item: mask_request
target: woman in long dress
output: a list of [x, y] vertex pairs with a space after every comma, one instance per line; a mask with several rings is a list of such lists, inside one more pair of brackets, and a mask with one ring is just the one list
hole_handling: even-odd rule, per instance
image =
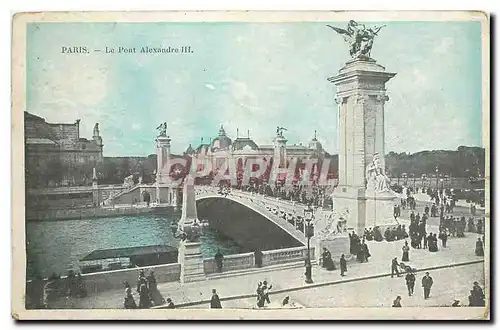
[[482, 242], [480, 238], [478, 238], [477, 242], [476, 240], [476, 244], [475, 255], [478, 256], [484, 256], [483, 242]]
[[402, 261], [405, 262], [409, 261], [409, 253], [410, 247], [409, 249], [408, 243], [409, 242], [405, 241], [405, 244], [402, 249], [403, 252], [402, 257]]
[[326, 270], [331, 271], [336, 269], [336, 268], [332, 259], [330, 251], [328, 251], [325, 247], [322, 256], [323, 262], [323, 266]]

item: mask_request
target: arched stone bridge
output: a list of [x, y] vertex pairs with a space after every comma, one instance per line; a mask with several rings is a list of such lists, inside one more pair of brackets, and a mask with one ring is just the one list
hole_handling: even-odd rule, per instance
[[304, 212], [305, 206], [300, 204], [281, 200], [271, 197], [255, 194], [234, 189], [227, 193], [220, 193], [216, 187], [206, 186], [195, 186], [196, 201], [208, 199], [227, 199], [242, 205], [264, 217], [285, 231], [291, 236], [303, 244], [307, 244], [307, 239], [305, 235], [305, 225]]

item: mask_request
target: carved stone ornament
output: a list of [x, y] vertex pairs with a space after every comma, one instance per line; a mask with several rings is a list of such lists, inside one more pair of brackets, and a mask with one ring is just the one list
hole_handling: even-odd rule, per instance
[[388, 101], [389, 101], [389, 97], [386, 95], [377, 95], [377, 101], [381, 102], [379, 103], [384, 103]]
[[340, 105], [345, 103], [347, 99], [346, 97], [342, 96], [336, 96], [338, 97], [334, 97], [336, 98], [334, 99], [337, 104]]
[[367, 101], [369, 100], [369, 96], [365, 94], [357, 94], [355, 95], [354, 96], [354, 101], [358, 104], [363, 104]]

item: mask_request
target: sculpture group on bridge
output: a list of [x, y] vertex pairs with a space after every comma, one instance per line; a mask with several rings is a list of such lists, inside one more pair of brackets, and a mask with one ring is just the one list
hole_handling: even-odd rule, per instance
[[378, 153], [375, 153], [372, 161], [366, 168], [366, 178], [367, 182], [366, 189], [372, 191], [381, 192], [390, 191], [390, 179], [385, 175], [380, 161], [380, 157]]
[[371, 50], [373, 45], [374, 39], [378, 34], [378, 32], [385, 26], [375, 26], [372, 28], [368, 28], [363, 24], [358, 23], [353, 20], [350, 20], [346, 29], [339, 28], [328, 25], [327, 26], [331, 28], [335, 31], [343, 36], [344, 40], [348, 43], [350, 47], [349, 51], [352, 58], [356, 58], [364, 56], [369, 58], [371, 54]]

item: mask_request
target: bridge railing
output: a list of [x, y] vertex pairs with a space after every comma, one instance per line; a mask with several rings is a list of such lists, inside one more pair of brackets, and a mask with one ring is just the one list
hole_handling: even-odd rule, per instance
[[[267, 266], [272, 265], [279, 264], [287, 262], [292, 262], [305, 261], [307, 257], [307, 247], [295, 247], [291, 248], [272, 250], [263, 252], [263, 265]], [[311, 260], [314, 260], [314, 247], [311, 247], [310, 250], [311, 256]]]
[[[252, 268], [255, 266], [254, 257], [254, 253], [245, 253], [241, 254], [231, 255], [224, 256], [223, 262], [223, 266], [222, 271], [228, 271], [239, 270]], [[219, 272], [218, 271], [216, 263], [214, 259], [204, 259], [204, 271], [206, 275], [211, 274]]]

